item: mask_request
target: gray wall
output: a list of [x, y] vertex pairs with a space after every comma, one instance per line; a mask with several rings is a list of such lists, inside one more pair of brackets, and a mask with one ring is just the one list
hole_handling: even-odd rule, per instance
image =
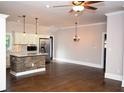
[[78, 63], [78, 61], [81, 65], [83, 63], [87, 65], [87, 64], [91, 65], [95, 65], [99, 66], [103, 65], [101, 63], [102, 45], [102, 32], [105, 32], [106, 30], [106, 24], [104, 23], [97, 23], [99, 24], [95, 24], [83, 26], [78, 27], [78, 35], [80, 36], [80, 40], [79, 42], [75, 42], [73, 41], [74, 33], [74, 28], [71, 28], [61, 29], [56, 32], [55, 39], [55, 53], [54, 55], [56, 59], [61, 60], [68, 61], [68, 62], [70, 61], [74, 63]]

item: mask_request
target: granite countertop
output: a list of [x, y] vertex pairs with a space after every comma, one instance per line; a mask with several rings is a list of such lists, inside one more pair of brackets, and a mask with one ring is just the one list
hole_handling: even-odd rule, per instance
[[11, 53], [10, 55], [18, 57], [22, 57], [31, 56], [47, 56], [49, 54], [47, 53]]

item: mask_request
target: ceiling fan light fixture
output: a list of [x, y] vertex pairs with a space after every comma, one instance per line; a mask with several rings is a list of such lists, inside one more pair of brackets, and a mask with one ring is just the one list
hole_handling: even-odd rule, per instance
[[75, 12], [80, 12], [84, 10], [84, 6], [74, 6], [73, 9]]

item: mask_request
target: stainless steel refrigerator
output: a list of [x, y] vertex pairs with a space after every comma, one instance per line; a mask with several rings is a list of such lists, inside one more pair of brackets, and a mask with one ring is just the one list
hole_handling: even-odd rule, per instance
[[53, 56], [53, 37], [51, 35], [50, 38], [39, 38], [39, 52], [42, 53], [48, 53], [48, 56], [46, 58], [46, 62], [50, 62], [52, 60]]

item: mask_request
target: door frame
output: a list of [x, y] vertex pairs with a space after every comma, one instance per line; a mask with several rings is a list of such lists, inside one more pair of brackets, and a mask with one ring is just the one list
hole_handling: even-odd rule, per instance
[[54, 42], [53, 38], [54, 40], [53, 36], [50, 36], [50, 41], [51, 39], [50, 44], [51, 42], [50, 47], [50, 59], [53, 60], [53, 40]]
[[104, 68], [104, 35], [108, 33], [106, 32], [102, 32], [102, 46], [101, 59], [101, 68]]

